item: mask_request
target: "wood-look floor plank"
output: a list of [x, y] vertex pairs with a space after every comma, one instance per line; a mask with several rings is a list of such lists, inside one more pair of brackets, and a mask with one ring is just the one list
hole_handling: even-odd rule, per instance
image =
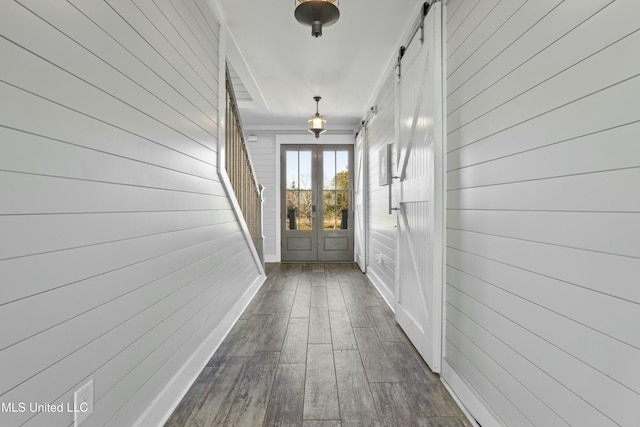
[[311, 263], [313, 273], [320, 273], [324, 274], [325, 270], [325, 264], [321, 263], [313, 263], [312, 265]]
[[329, 310], [336, 311], [341, 310], [345, 311], [346, 307], [342, 293], [340, 287], [327, 287], [327, 294], [328, 306]]
[[304, 264], [299, 276], [298, 285], [297, 290], [310, 293], [312, 285], [313, 277], [313, 273], [308, 265]]
[[277, 304], [274, 310], [277, 313], [284, 312], [289, 314], [291, 312], [296, 293], [295, 289], [287, 290], [286, 289], [280, 292], [279, 298], [276, 303]]
[[255, 353], [256, 347], [261, 337], [262, 337], [265, 326], [270, 316], [268, 315], [252, 315], [246, 322], [246, 328], [243, 333], [238, 339], [237, 344], [238, 344], [234, 351], [234, 355], [239, 356], [251, 356]]
[[359, 352], [356, 350], [334, 350], [335, 368], [340, 406], [341, 420], [343, 426], [380, 426], [376, 410], [364, 369], [362, 365]]
[[333, 351], [331, 344], [320, 344], [314, 345], [310, 344], [308, 348], [304, 402], [304, 419], [324, 420], [339, 419], [340, 413], [338, 400]]
[[334, 350], [352, 350], [357, 349], [357, 345], [355, 339], [348, 315], [346, 311], [329, 311], [332, 340]]
[[281, 312], [290, 312], [292, 307], [295, 295], [295, 290], [270, 290], [265, 293], [259, 304], [257, 304], [253, 310], [253, 314], [271, 314]]
[[433, 374], [425, 363], [421, 361], [409, 344], [405, 342], [382, 342], [382, 345], [388, 358], [395, 366], [400, 378], [404, 382], [410, 382], [430, 384], [438, 384], [439, 380], [436, 374]]
[[278, 367], [272, 389], [264, 421], [264, 426], [302, 426], [303, 412], [303, 403], [305, 376], [305, 364], [280, 364]]
[[313, 286], [311, 289], [310, 307], [328, 307], [327, 295], [327, 291], [326, 287], [322, 286]]
[[273, 290], [268, 290], [264, 292], [262, 297], [260, 301], [255, 307], [252, 314], [262, 314], [264, 315], [269, 314], [273, 314], [277, 305], [277, 302], [280, 296], [280, 292]]
[[341, 281], [340, 282], [340, 287], [343, 295], [345, 299], [359, 299], [360, 297], [357, 287], [352, 284], [350, 280], [345, 282]]
[[329, 313], [327, 308], [321, 307], [311, 307], [310, 311], [309, 326], [309, 331], [308, 342], [311, 344], [331, 344], [332, 342]]
[[397, 323], [391, 310], [386, 305], [381, 307], [369, 307], [367, 310], [369, 317], [372, 322], [374, 327], [378, 333], [381, 341], [404, 341], [407, 339]]
[[430, 418], [418, 418], [418, 427], [466, 427], [471, 425], [466, 420], [459, 417], [434, 417]]
[[282, 275], [278, 274], [274, 274], [267, 278], [267, 279], [262, 287], [269, 291], [281, 291], [283, 290], [286, 277]]
[[386, 306], [386, 304], [372, 285], [366, 284], [365, 286], [361, 286], [356, 288], [362, 302], [365, 307], [379, 307]]
[[416, 416], [408, 403], [408, 399], [401, 384], [397, 383], [375, 383], [370, 385], [373, 397], [380, 421], [383, 426], [398, 427], [412, 426], [418, 423]]
[[310, 299], [311, 294], [310, 290], [301, 290], [300, 287], [296, 290], [291, 312], [291, 317], [307, 318], [309, 317]]
[[205, 367], [184, 397], [174, 411], [170, 417], [164, 425], [166, 427], [184, 427], [193, 413], [201, 404], [211, 386], [212, 379], [216, 371], [216, 368], [209, 367]]
[[369, 383], [382, 382], [390, 383], [399, 381], [399, 376], [393, 363], [389, 360], [374, 328], [354, 328], [354, 333], [361, 357]]
[[459, 414], [455, 403], [442, 384], [436, 374], [431, 373], [426, 365], [418, 357], [409, 344], [398, 342], [386, 342], [382, 344], [389, 359], [394, 365], [400, 377], [401, 383], [409, 400], [412, 404], [412, 409], [418, 416], [427, 417], [450, 417]]
[[286, 311], [282, 313], [275, 313], [269, 316], [268, 320], [267, 320], [262, 334], [259, 338], [255, 350], [257, 352], [261, 351], [278, 352], [282, 350], [284, 340], [289, 323], [289, 315]]
[[265, 417], [268, 401], [278, 364], [279, 353], [275, 352], [257, 352], [248, 362], [244, 375], [238, 386], [235, 396], [224, 422], [224, 426], [254, 426], [261, 425]]
[[340, 287], [337, 275], [334, 270], [328, 268], [325, 272], [325, 285], [327, 288], [334, 287]]
[[325, 287], [326, 285], [325, 280], [325, 273], [323, 268], [323, 271], [314, 271], [313, 276], [312, 287], [319, 287], [317, 286]]
[[216, 367], [222, 364], [228, 358], [234, 355], [236, 350], [241, 343], [241, 338], [246, 332], [248, 327], [247, 326], [248, 319], [241, 319], [238, 320], [222, 343], [208, 362], [206, 366]]
[[285, 278], [283, 285], [283, 290], [291, 290], [295, 291], [297, 289], [299, 280], [299, 275], [286, 275]]
[[303, 427], [341, 427], [342, 425], [340, 421], [338, 420], [305, 420], [303, 423]]
[[308, 337], [309, 321], [310, 320], [302, 318], [290, 318], [282, 349], [280, 360], [280, 364], [306, 364], [306, 359]]
[[359, 299], [346, 299], [345, 297], [345, 302], [349, 316], [350, 321], [353, 328], [364, 328], [373, 327], [373, 324], [370, 319], [368, 315], [367, 310]]
[[239, 318], [241, 320], [245, 320], [249, 318], [254, 312], [254, 311], [260, 304], [264, 295], [264, 293], [261, 288], [254, 296]]
[[214, 425], [222, 425], [231, 407], [237, 391], [237, 386], [242, 377], [249, 358], [245, 357], [229, 357], [225, 361], [217, 370], [212, 380], [208, 393], [189, 419], [185, 426], [194, 427], [200, 427]]

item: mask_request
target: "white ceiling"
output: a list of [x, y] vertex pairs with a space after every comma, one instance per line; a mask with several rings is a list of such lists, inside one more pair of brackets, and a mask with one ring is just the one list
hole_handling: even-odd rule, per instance
[[227, 56], [254, 101], [240, 105], [243, 124], [248, 129], [306, 129], [307, 121], [315, 111], [314, 95], [321, 96], [319, 111], [326, 117], [328, 130], [351, 130], [356, 128], [373, 101], [374, 92], [385, 74], [392, 67], [400, 46], [418, 15], [423, 1], [411, 0], [340, 0], [340, 19], [334, 25], [323, 28], [323, 37], [312, 38], [310, 28], [299, 23], [294, 19], [295, 0], [212, 0], [228, 27]]

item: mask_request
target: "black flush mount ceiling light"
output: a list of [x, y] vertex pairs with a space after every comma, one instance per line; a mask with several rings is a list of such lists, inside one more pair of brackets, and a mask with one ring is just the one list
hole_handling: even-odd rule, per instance
[[340, 18], [340, 13], [338, 8], [339, 0], [297, 0], [298, 4], [295, 10], [295, 17], [299, 23], [311, 26], [312, 30], [312, 36], [316, 38], [322, 36], [322, 27], [334, 24]]
[[316, 112], [314, 116], [308, 121], [309, 125], [309, 132], [314, 134], [316, 139], [320, 137], [318, 136], [326, 131], [326, 120], [319, 114], [318, 109], [318, 104], [321, 99], [321, 96], [315, 96], [314, 99], [316, 102]]

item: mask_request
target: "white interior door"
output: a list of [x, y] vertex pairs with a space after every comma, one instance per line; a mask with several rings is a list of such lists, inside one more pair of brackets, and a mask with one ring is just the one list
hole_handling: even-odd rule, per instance
[[361, 131], [357, 135], [354, 148], [354, 187], [353, 191], [354, 199], [354, 259], [363, 273], [366, 272], [366, 243], [365, 220], [366, 216], [365, 211], [366, 202], [365, 201], [365, 194], [366, 190], [365, 183], [365, 144], [364, 144], [366, 128], [364, 126]]
[[401, 75], [396, 86], [397, 108], [397, 174], [399, 181], [394, 182], [394, 200], [397, 210], [396, 319], [434, 373], [439, 372], [441, 362], [442, 304], [442, 183], [440, 178], [442, 163], [442, 83], [441, 60], [441, 4], [436, 2], [425, 18], [423, 42], [420, 29], [407, 49], [401, 61]]

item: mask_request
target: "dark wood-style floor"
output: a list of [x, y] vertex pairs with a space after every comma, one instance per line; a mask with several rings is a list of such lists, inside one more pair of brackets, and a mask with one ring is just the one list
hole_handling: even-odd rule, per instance
[[166, 427], [230, 425], [235, 426], [406, 426], [461, 427], [470, 425], [435, 374], [431, 373], [394, 320], [394, 315], [372, 285], [354, 264], [267, 264], [268, 279], [167, 422]]

